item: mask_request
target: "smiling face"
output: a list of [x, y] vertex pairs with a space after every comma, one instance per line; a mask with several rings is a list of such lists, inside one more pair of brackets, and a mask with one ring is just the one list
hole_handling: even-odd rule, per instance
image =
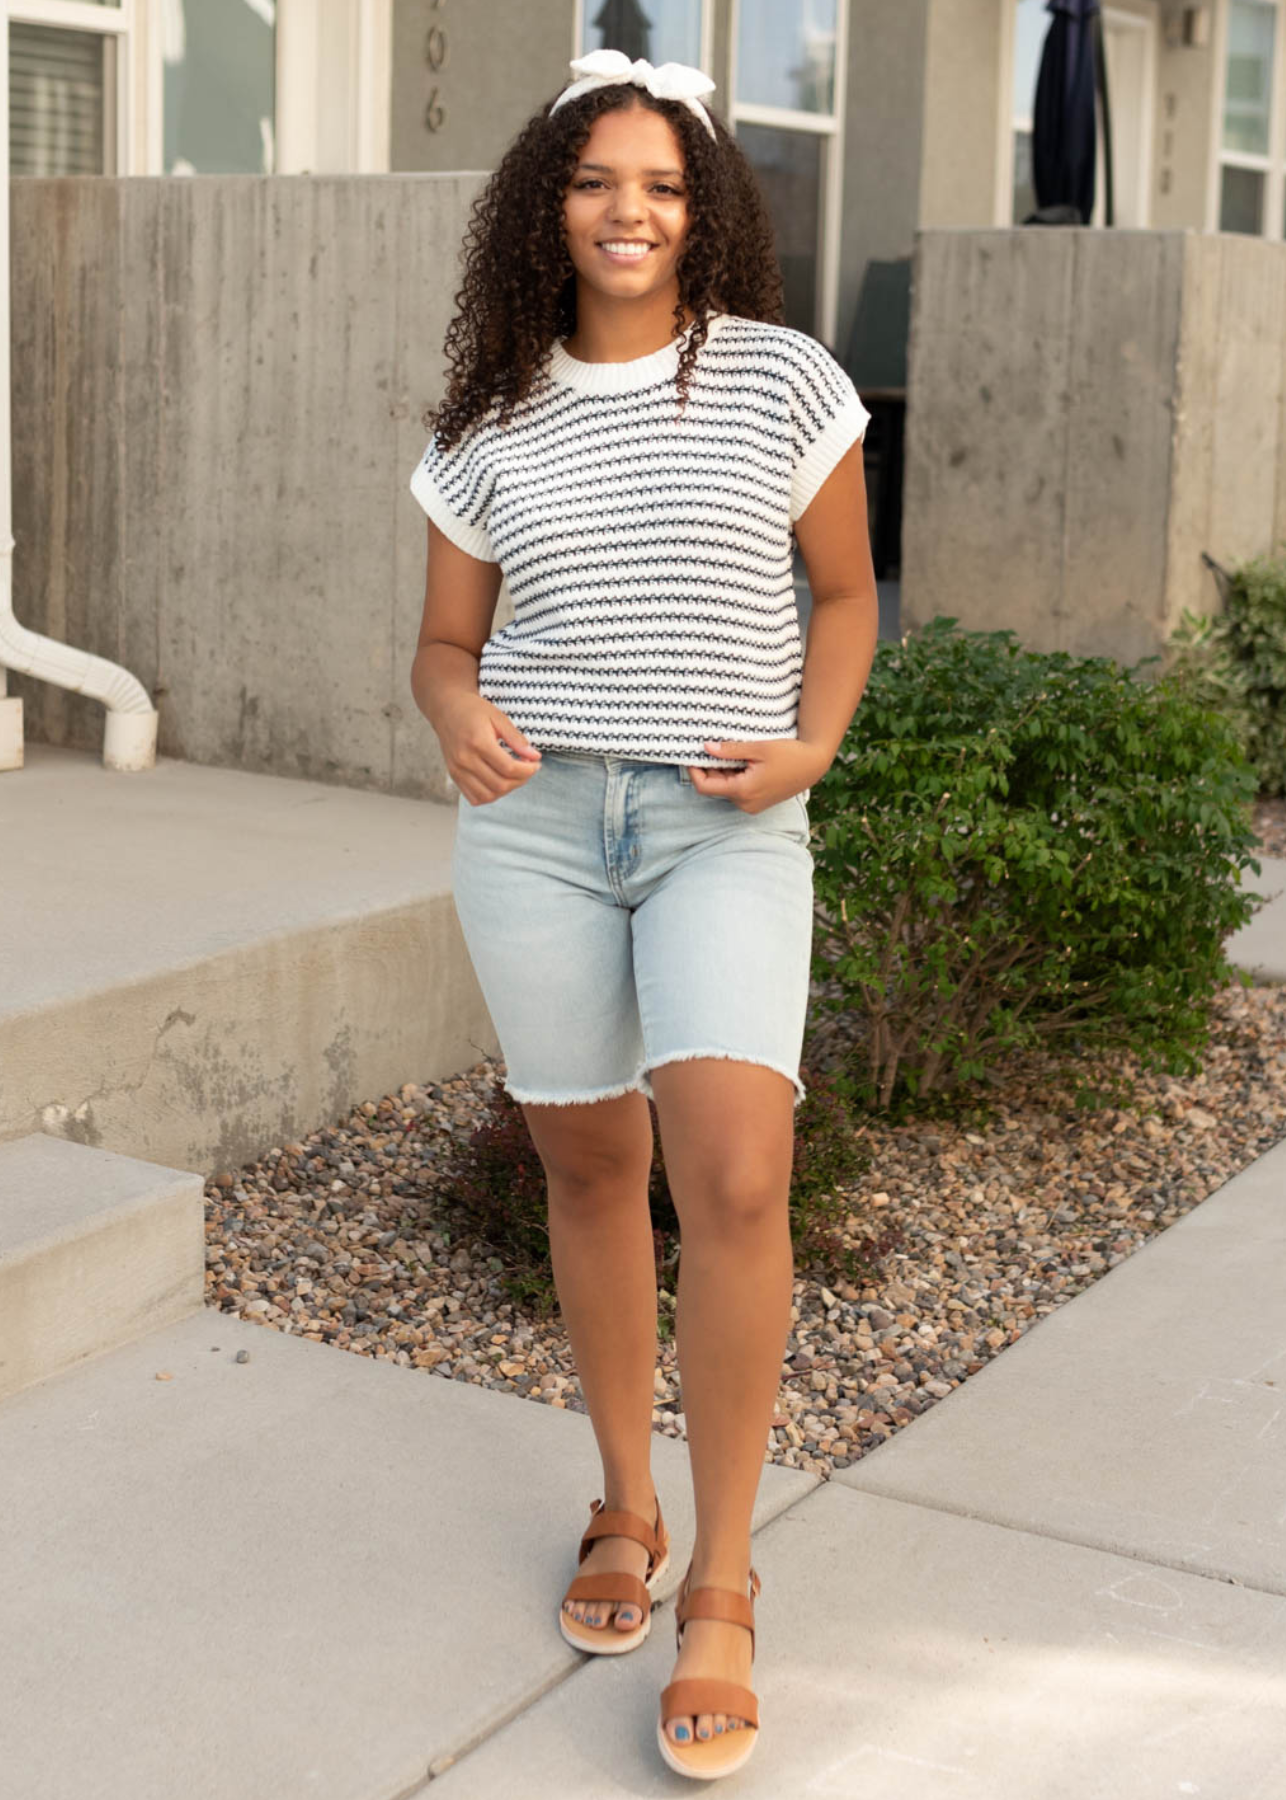
[[653, 109], [638, 104], [598, 116], [582, 149], [564, 200], [564, 224], [568, 249], [579, 278], [608, 296], [633, 299], [670, 288], [677, 294], [677, 266], [690, 222], [682, 146], [668, 121]]

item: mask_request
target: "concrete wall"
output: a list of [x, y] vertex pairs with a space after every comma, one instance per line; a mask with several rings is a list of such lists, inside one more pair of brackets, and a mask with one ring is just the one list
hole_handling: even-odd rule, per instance
[[1012, 628], [1032, 648], [1110, 655], [1128, 663], [1159, 650], [1185, 607], [1214, 611], [1218, 592], [1199, 558], [1203, 549], [1225, 564], [1271, 548], [1286, 528], [1286, 246], [1230, 235], [1066, 229], [1054, 231], [937, 231], [920, 234], [914, 271], [901, 604], [905, 626], [950, 614], [972, 629]]
[[[442, 348], [467, 212], [483, 176], [422, 176], [14, 180], [12, 190], [15, 609], [23, 624], [126, 664], [156, 697], [163, 755], [431, 798], [449, 797], [436, 738], [410, 697], [409, 677], [423, 601], [427, 526], [406, 484], [428, 437], [419, 416], [444, 387]], [[31, 740], [99, 749], [102, 708], [64, 690], [13, 674]], [[503, 589], [497, 622], [513, 610]]]

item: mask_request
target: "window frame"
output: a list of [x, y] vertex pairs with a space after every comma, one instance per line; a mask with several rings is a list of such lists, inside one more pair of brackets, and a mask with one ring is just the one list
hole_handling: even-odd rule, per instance
[[[134, 112], [134, 73], [132, 53], [138, 0], [119, 0], [114, 4], [95, 4], [90, 0], [10, 0], [1, 15], [6, 32], [12, 24], [35, 25], [92, 34], [103, 39], [104, 63], [103, 106], [103, 174], [110, 176], [134, 174], [134, 144], [131, 129]], [[8, 147], [6, 143], [4, 166], [8, 168]], [[7, 41], [4, 68], [8, 69]]]
[[1231, 5], [1228, 1], [1216, 7], [1212, 104], [1211, 150], [1207, 195], [1206, 230], [1221, 233], [1223, 170], [1228, 166], [1262, 173], [1266, 178], [1260, 231], [1256, 233], [1227, 233], [1238, 236], [1257, 236], [1266, 241], [1282, 241], [1286, 233], [1286, 9], [1280, 0], [1262, 0], [1275, 14], [1274, 52], [1270, 94], [1269, 147], [1265, 155], [1226, 150], [1223, 143], [1230, 40]]
[[834, 349], [837, 326], [842, 226], [849, 13], [849, 0], [836, 0], [835, 70], [831, 113], [822, 114], [738, 100], [736, 90], [741, 0], [730, 0], [727, 116], [734, 135], [739, 122], [808, 133], [829, 140], [823, 152], [823, 174], [818, 209], [820, 241], [818, 247], [817, 314], [809, 330], [829, 348]]

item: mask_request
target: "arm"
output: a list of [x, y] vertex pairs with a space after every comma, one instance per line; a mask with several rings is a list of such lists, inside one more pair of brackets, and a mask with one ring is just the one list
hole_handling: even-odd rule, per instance
[[529, 778], [539, 764], [539, 753], [506, 715], [477, 692], [481, 652], [490, 634], [501, 580], [500, 563], [479, 560], [459, 548], [429, 519], [425, 605], [409, 682], [415, 702], [439, 738], [450, 775], [471, 805], [498, 798]]
[[878, 635], [878, 594], [870, 547], [862, 443], [859, 439], [845, 452], [794, 526], [807, 571], [812, 599], [797, 723], [797, 737], [809, 745], [815, 756], [815, 782], [828, 770], [858, 707], [874, 660]]

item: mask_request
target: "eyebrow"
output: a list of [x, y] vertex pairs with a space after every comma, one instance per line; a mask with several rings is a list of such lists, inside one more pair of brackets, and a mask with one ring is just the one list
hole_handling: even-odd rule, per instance
[[[667, 169], [648, 169], [641, 172], [647, 176], [663, 176], [668, 175], [682, 177], [684, 171], [674, 168]], [[582, 162], [577, 166], [581, 169], [591, 169], [598, 170], [608, 173], [615, 173], [614, 166], [593, 162]]]

